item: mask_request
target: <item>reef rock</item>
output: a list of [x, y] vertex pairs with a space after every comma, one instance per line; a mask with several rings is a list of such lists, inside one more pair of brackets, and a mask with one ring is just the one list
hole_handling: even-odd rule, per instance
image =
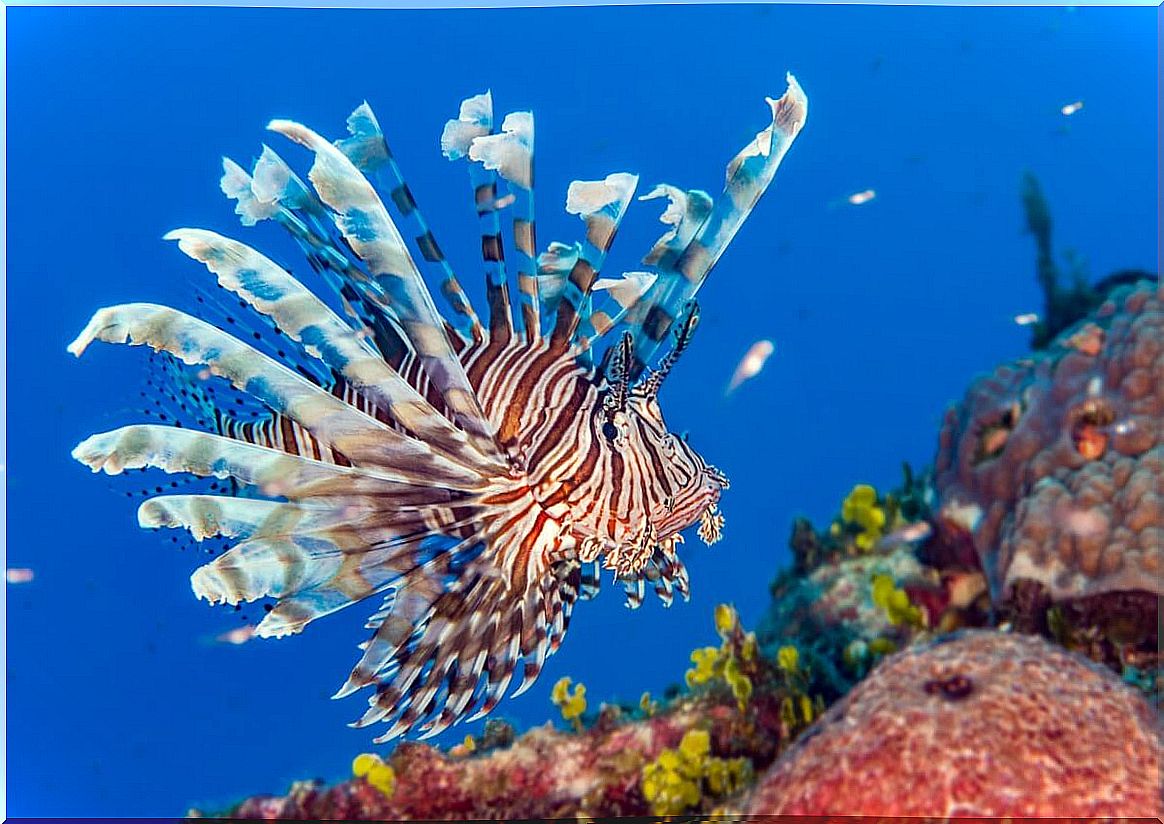
[[764, 776], [747, 806], [751, 815], [1036, 816], [1162, 816], [1160, 720], [1143, 697], [1097, 665], [1036, 637], [975, 629], [945, 636], [888, 658], [793, 745]]
[[935, 475], [942, 519], [968, 529], [995, 602], [1005, 601], [1012, 586], [1026, 580], [1044, 588], [1053, 602], [1132, 590], [1164, 596], [1164, 299], [1155, 279], [1115, 289], [1092, 315], [1060, 334], [1047, 350], [1003, 366], [973, 384], [960, 404], [948, 413], [942, 430]]
[[[616, 707], [606, 707], [593, 725], [580, 732], [564, 732], [547, 723], [495, 747], [484, 739], [473, 750], [460, 746], [447, 753], [422, 743], [401, 743], [384, 762], [391, 777], [387, 791], [368, 778], [357, 777], [329, 786], [319, 781], [296, 782], [285, 796], [252, 796], [219, 817], [234, 819], [359, 820], [464, 820], [642, 816], [651, 812], [642, 787], [644, 769], [667, 749], [676, 750], [691, 729], [706, 730], [711, 755], [733, 758], [752, 756], [759, 767], [772, 762], [781, 741], [779, 713], [767, 713], [773, 724], [767, 727], [763, 720], [747, 725], [750, 736], [740, 736], [742, 719], [733, 703], [686, 697], [653, 717], [622, 720]], [[719, 799], [709, 796], [698, 803], [719, 803]]]

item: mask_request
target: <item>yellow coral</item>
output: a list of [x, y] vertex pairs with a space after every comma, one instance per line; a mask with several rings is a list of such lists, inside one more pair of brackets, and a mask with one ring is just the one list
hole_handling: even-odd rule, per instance
[[882, 538], [887, 520], [886, 509], [878, 505], [876, 489], [868, 484], [857, 484], [842, 503], [841, 518], [847, 524], [854, 525], [860, 529], [854, 540], [857, 547], [864, 551], [872, 550]]
[[721, 678], [731, 690], [738, 703], [741, 712], [745, 711], [753, 693], [753, 683], [742, 664], [750, 664], [756, 659], [758, 647], [754, 633], [743, 633], [740, 627], [738, 615], [731, 605], [721, 604], [715, 609], [715, 626], [724, 641], [720, 647], [705, 647], [694, 650], [689, 658], [695, 666], [686, 672], [685, 679], [689, 688], [693, 688]]
[[689, 657], [695, 667], [687, 671], [685, 680], [689, 688], [708, 683], [721, 675], [723, 664], [721, 649], [714, 647], [705, 647], [694, 650]]
[[753, 691], [753, 686], [751, 680], [740, 669], [738, 660], [734, 657], [729, 657], [724, 665], [723, 676], [737, 702], [741, 713], [745, 711]]
[[787, 645], [780, 648], [777, 653], [777, 663], [780, 669], [788, 675], [793, 675], [797, 673], [799, 668], [799, 652], [797, 647], [793, 645]]
[[659, 710], [659, 703], [653, 700], [649, 691], [646, 691], [641, 694], [639, 705], [641, 712], [647, 717], [651, 717]]
[[678, 815], [699, 805], [706, 790], [709, 795], [722, 797], [734, 793], [752, 780], [752, 764], [747, 758], [724, 759], [710, 756], [710, 736], [706, 730], [690, 730], [685, 734], [677, 749], [663, 749], [655, 761], [644, 766], [641, 783], [642, 793], [656, 815]]
[[578, 683], [571, 692], [572, 678], [564, 677], [557, 681], [552, 689], [551, 700], [559, 709], [563, 719], [574, 723], [575, 727], [581, 727], [581, 718], [587, 707], [585, 695], [586, 690], [584, 684]]
[[896, 586], [894, 579], [890, 575], [880, 574], [872, 578], [871, 597], [874, 604], [883, 609], [890, 623], [896, 626], [902, 624], [919, 628], [924, 627], [925, 622], [921, 609], [911, 603], [906, 592]]
[[746, 633], [740, 649], [740, 656], [743, 661], [750, 662], [756, 658], [758, 647], [758, 643], [754, 633]]
[[396, 778], [394, 769], [377, 755], [370, 753], [365, 753], [357, 756], [353, 761], [352, 770], [354, 777], [362, 778], [389, 798], [393, 795], [396, 785]]
[[738, 615], [734, 607], [728, 604], [720, 604], [715, 607], [714, 617], [716, 630], [721, 637], [726, 640], [731, 636], [738, 625]]
[[454, 757], [467, 757], [471, 755], [476, 751], [477, 747], [476, 739], [471, 734], [467, 734], [461, 743], [452, 746], [449, 750], [449, 754]]
[[714, 758], [709, 760], [705, 774], [707, 785], [711, 793], [717, 796], [727, 796], [732, 795], [753, 782], [754, 776], [753, 766], [747, 758], [742, 757], [733, 759], [722, 759]]

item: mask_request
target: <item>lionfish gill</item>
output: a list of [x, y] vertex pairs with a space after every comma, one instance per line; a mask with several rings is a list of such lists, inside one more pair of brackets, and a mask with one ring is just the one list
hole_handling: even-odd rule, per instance
[[[596, 595], [601, 571], [607, 569], [637, 607], [648, 581], [665, 603], [688, 592], [687, 573], [676, 551], [690, 525], [708, 545], [719, 539], [724, 520], [716, 507], [728, 480], [665, 425], [658, 401], [660, 387], [691, 339], [698, 317], [695, 294], [770, 182], [807, 116], [807, 99], [791, 74], [783, 97], [768, 100], [773, 120], [729, 162], [722, 196], [660, 184], [639, 200], [666, 199], [666, 232], [641, 260], [645, 269], [606, 279], [599, 274], [639, 179], [627, 172], [569, 185], [565, 209], [585, 223], [584, 239], [536, 251], [533, 185], [533, 116], [511, 112], [495, 130], [490, 93], [468, 98], [440, 137], [446, 158], [466, 162], [480, 225], [487, 313], [478, 315], [445, 259], [366, 102], [348, 118], [348, 136], [333, 143], [296, 121], [274, 120], [268, 127], [314, 154], [307, 184], [267, 146], [250, 171], [227, 159], [220, 185], [246, 226], [270, 219], [287, 230], [322, 283], [335, 290], [334, 309], [271, 259], [238, 241], [204, 229], [176, 229], [165, 236], [207, 269], [268, 331], [241, 339], [215, 324], [165, 306], [136, 302], [100, 309], [68, 350], [78, 356], [95, 340], [152, 347], [170, 397], [198, 410], [203, 431], [165, 418], [90, 436], [71, 453], [89, 468], [112, 474], [149, 467], [226, 482], [212, 494], [166, 494], [144, 500], [137, 513], [142, 528], [185, 528], [197, 541], [220, 536], [231, 548], [192, 574], [193, 593], [215, 604], [268, 600], [257, 636], [278, 637], [299, 632], [311, 621], [373, 596], [382, 596], [359, 661], [335, 697], [375, 686], [359, 727], [384, 720], [389, 726], [378, 743], [414, 731], [426, 737], [494, 709], [521, 666], [517, 695], [529, 687], [563, 639], [575, 601]], [[244, 416], [212, 391], [224, 380], [262, 412]], [[434, 305], [422, 267], [448, 307], [443, 315]]]

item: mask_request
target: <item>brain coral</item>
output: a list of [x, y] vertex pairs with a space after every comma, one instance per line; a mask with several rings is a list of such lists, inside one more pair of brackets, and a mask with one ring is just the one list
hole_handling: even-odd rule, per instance
[[941, 516], [969, 529], [996, 602], [1012, 583], [1025, 579], [1043, 585], [1055, 601], [1131, 589], [1164, 595], [1161, 583], [1164, 548], [1164, 311], [1159, 283], [1144, 280], [1116, 289], [1090, 317], [1061, 333], [1047, 350], [1003, 366], [973, 384], [960, 404], [948, 413], [941, 433], [935, 480], [942, 503]]
[[764, 777], [748, 805], [751, 815], [1034, 816], [1163, 816], [1159, 719], [1144, 699], [1105, 670], [1036, 637], [979, 630], [951, 635], [888, 658], [785, 754]]

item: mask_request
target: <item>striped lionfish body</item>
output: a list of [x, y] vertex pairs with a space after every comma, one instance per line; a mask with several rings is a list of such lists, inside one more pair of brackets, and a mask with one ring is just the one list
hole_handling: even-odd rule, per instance
[[[584, 222], [583, 240], [534, 252], [532, 114], [509, 114], [495, 131], [489, 93], [466, 100], [440, 139], [446, 157], [467, 163], [481, 227], [488, 314], [478, 316], [432, 235], [366, 103], [349, 118], [349, 136], [333, 143], [298, 123], [276, 119], [269, 127], [314, 153], [307, 185], [267, 146], [250, 172], [225, 159], [222, 186], [246, 226], [270, 219], [289, 231], [313, 268], [336, 292], [335, 310], [278, 265], [249, 246], [210, 231], [179, 228], [166, 236], [273, 327], [280, 345], [274, 353], [176, 309], [138, 302], [99, 310], [69, 350], [78, 355], [94, 340], [149, 346], [164, 357], [184, 398], [201, 399], [213, 432], [156, 424], [132, 425], [85, 439], [72, 454], [92, 469], [114, 474], [144, 467], [233, 481], [235, 494], [173, 494], [145, 499], [137, 513], [142, 527], [184, 527], [198, 540], [222, 535], [231, 548], [192, 575], [193, 591], [214, 604], [271, 600], [256, 634], [276, 637], [298, 632], [312, 620], [373, 596], [382, 597], [360, 659], [336, 697], [375, 686], [360, 726], [385, 720], [383, 741], [414, 730], [433, 736], [459, 720], [489, 713], [519, 674], [517, 694], [529, 687], [564, 636], [574, 603], [595, 594], [602, 569], [610, 570], [636, 607], [648, 582], [668, 604], [674, 591], [688, 597], [687, 574], [676, 552], [684, 529], [695, 524], [706, 543], [717, 541], [723, 522], [716, 505], [727, 479], [666, 428], [658, 403], [660, 385], [690, 340], [699, 316], [692, 298], [768, 184], [807, 116], [807, 100], [791, 75], [788, 91], [771, 105], [772, 122], [730, 162], [722, 197], [661, 185], [639, 199], [668, 198], [663, 220], [670, 228], [642, 260], [649, 270], [602, 279], [602, 265], [638, 182], [628, 173], [570, 185], [565, 208]], [[245, 421], [198, 388], [220, 378], [261, 404], [263, 415]], [[424, 269], [450, 306], [442, 317], [425, 285]], [[415, 239], [411, 251], [396, 223]]]

